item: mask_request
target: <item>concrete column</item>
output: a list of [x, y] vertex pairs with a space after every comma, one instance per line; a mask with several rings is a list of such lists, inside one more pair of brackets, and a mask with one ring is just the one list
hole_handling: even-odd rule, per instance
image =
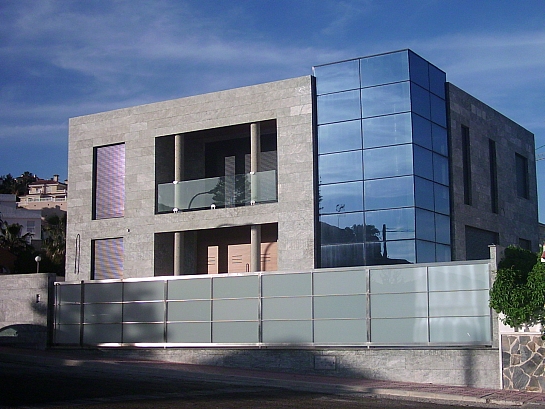
[[261, 225], [251, 225], [251, 249], [250, 268], [250, 272], [256, 272], [261, 271]]
[[[184, 175], [183, 169], [184, 163], [184, 139], [182, 135], [176, 133], [175, 137], [174, 150], [174, 180], [177, 182], [182, 182]], [[184, 245], [183, 241], [184, 237], [182, 232], [174, 232], [174, 257], [173, 275], [183, 275], [183, 261], [184, 255], [183, 253]], [[177, 183], [175, 186], [175, 190], [174, 194], [175, 202], [175, 206], [179, 208], [181, 204], [181, 198]]]
[[[256, 173], [257, 173], [260, 160], [260, 153], [261, 149], [260, 142], [260, 123], [253, 123], [250, 125], [251, 147], [251, 173], [250, 177], [251, 181], [250, 185], [251, 187], [251, 200], [253, 201], [257, 200], [258, 188]], [[261, 225], [251, 225], [251, 249], [250, 270], [253, 272], [261, 271]]]

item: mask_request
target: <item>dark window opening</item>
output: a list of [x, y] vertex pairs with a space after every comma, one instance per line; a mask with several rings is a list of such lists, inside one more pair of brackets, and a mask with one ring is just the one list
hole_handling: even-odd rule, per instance
[[516, 177], [517, 191], [518, 196], [525, 199], [529, 199], [529, 185], [528, 164], [528, 160], [523, 156], [519, 154], [515, 154]]
[[491, 210], [494, 214], [499, 212], [498, 201], [498, 192], [497, 171], [496, 148], [496, 144], [494, 140], [489, 139], [489, 152], [490, 174], [490, 190], [491, 206]]
[[472, 204], [472, 191], [471, 168], [470, 141], [469, 127], [462, 125], [461, 129], [462, 133], [462, 144], [463, 166], [463, 173], [464, 195], [464, 202], [467, 206]]

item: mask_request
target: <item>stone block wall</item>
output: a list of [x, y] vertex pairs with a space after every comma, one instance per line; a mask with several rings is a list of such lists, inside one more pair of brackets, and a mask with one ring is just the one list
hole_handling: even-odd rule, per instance
[[527, 391], [545, 392], [545, 341], [541, 339], [541, 334], [502, 334], [502, 367], [503, 385], [504, 389]]
[[52, 309], [53, 291], [53, 284], [57, 278], [55, 274], [49, 273], [34, 274], [0, 275], [0, 345], [13, 345], [43, 349], [47, 346], [52, 322]]

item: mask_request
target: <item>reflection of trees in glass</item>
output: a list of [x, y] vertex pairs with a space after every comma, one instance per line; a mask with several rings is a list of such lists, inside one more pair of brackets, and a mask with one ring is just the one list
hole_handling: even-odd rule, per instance
[[242, 174], [244, 175], [238, 175], [219, 177], [216, 186], [207, 193], [213, 194], [212, 200], [216, 206], [223, 206], [228, 207], [242, 204], [249, 203], [250, 199], [250, 181], [249, 175]]

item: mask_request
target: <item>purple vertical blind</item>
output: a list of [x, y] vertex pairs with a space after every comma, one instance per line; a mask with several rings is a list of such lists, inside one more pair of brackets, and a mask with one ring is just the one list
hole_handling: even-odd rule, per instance
[[105, 146], [96, 148], [95, 177], [95, 219], [117, 218], [124, 216], [125, 184], [125, 144], [118, 144], [116, 145]]
[[94, 254], [94, 264], [93, 279], [97, 280], [110, 279], [119, 279], [123, 278], [123, 271], [124, 253], [123, 238], [115, 238], [111, 239], [93, 240]]

